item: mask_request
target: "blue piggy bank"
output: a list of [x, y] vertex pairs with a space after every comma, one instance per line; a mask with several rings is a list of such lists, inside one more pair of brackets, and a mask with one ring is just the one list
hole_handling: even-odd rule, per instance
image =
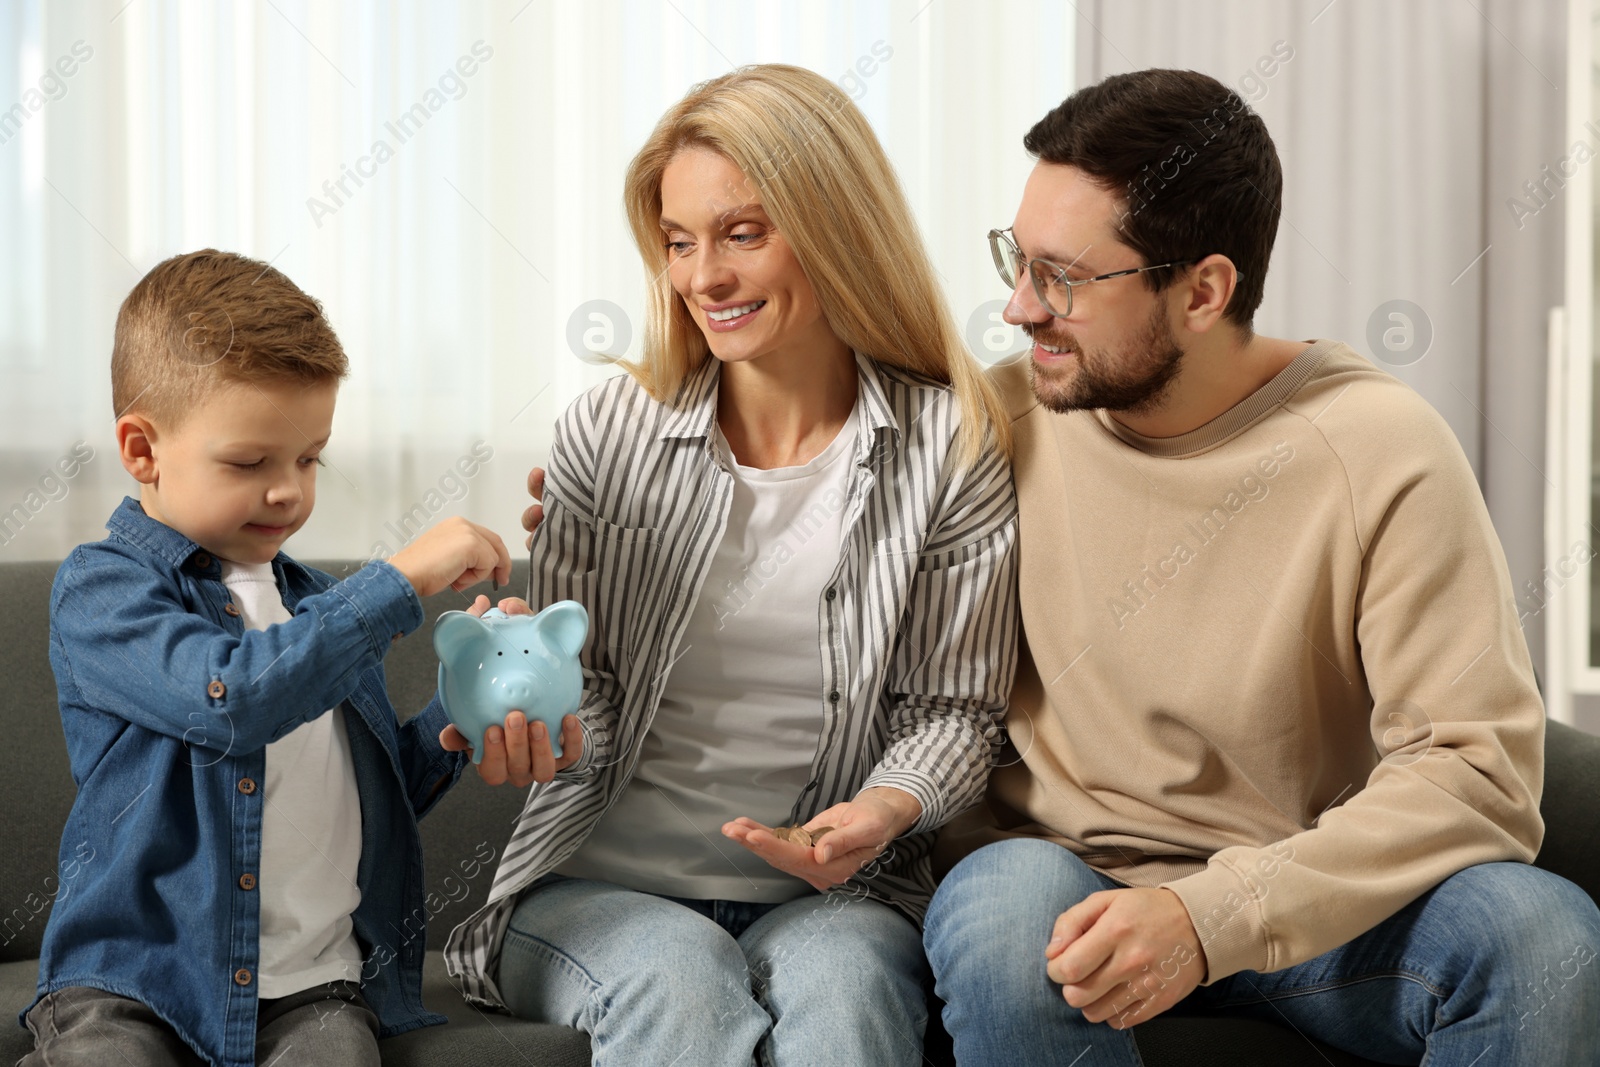
[[520, 710], [532, 721], [545, 723], [554, 756], [561, 757], [561, 724], [565, 715], [578, 711], [582, 689], [582, 674], [578, 656], [588, 633], [588, 614], [582, 605], [574, 601], [560, 601], [533, 615], [509, 616], [494, 607], [478, 617], [463, 611], [449, 611], [440, 616], [433, 633], [433, 646], [440, 660], [438, 683], [441, 702], [451, 721], [473, 746], [473, 763], [482, 762], [484, 732], [490, 725], [503, 724], [508, 712]]

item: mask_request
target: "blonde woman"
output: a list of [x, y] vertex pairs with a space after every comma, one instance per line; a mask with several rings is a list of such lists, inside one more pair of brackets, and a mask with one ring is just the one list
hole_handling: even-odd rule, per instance
[[[964, 351], [890, 164], [860, 111], [820, 75], [773, 64], [743, 69], [697, 87], [664, 116], [626, 175], [627, 212], [651, 285], [643, 360], [575, 401], [558, 423], [532, 542], [534, 606], [571, 597], [591, 612], [583, 702], [556, 761], [540, 728], [514, 725], [485, 743], [485, 775], [535, 782], [483, 909], [452, 933], [446, 959], [470, 1000], [591, 1033], [595, 1064], [683, 1063], [772, 1064], [919, 1064], [928, 974], [918, 928], [933, 886], [927, 857], [934, 829], [981, 797], [1015, 662], [1016, 509], [1009, 472], [1009, 424], [996, 394]], [[813, 844], [773, 833], [792, 824], [821, 835]]]

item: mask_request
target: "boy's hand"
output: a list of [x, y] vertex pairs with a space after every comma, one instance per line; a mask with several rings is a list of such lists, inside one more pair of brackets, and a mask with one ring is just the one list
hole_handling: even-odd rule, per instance
[[390, 558], [389, 562], [409, 580], [420, 597], [429, 596], [447, 587], [461, 590], [492, 576], [497, 583], [509, 583], [511, 567], [508, 551], [498, 534], [458, 516], [446, 519], [425, 531], [412, 543]]
[[[522, 711], [511, 711], [503, 726], [491, 726], [485, 731], [483, 760], [476, 765], [481, 778], [489, 785], [499, 785], [508, 781], [519, 789], [535, 782], [549, 782], [556, 772], [574, 764], [582, 754], [582, 729], [577, 716], [568, 714], [563, 721], [562, 737], [563, 755], [560, 759], [554, 758], [544, 722], [528, 723]], [[440, 745], [447, 751], [471, 751], [470, 743], [451, 723], [440, 732]], [[531, 609], [522, 598], [505, 598], [497, 606], [508, 615], [533, 614]], [[480, 616], [490, 608], [489, 598], [480, 594], [468, 610], [471, 614]]]
[[[542, 503], [536, 503], [527, 507], [522, 516], [522, 527], [530, 532], [525, 545], [531, 549], [532, 533], [542, 520], [543, 516]], [[541, 501], [544, 489], [545, 473], [543, 468], [535, 467], [530, 470], [528, 478], [528, 493], [537, 501]]]

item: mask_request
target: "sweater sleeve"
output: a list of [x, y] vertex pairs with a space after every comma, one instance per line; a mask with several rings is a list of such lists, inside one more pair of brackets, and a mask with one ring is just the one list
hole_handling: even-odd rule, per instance
[[1542, 787], [1544, 714], [1519, 620], [1505, 559], [1471, 469], [1447, 426], [1419, 397], [1376, 433], [1370, 411], [1363, 424], [1369, 432], [1336, 437], [1320, 426], [1344, 468], [1362, 560], [1359, 587], [1353, 591], [1361, 668], [1373, 701], [1368, 726], [1378, 759], [1368, 778], [1301, 831], [1266, 847], [1231, 846], [1213, 854], [1204, 870], [1166, 884], [1182, 899], [1205, 948], [1208, 984], [1242, 970], [1275, 971], [1310, 959], [1358, 937], [1457, 871], [1482, 862], [1533, 860], [1544, 833], [1537, 805]]

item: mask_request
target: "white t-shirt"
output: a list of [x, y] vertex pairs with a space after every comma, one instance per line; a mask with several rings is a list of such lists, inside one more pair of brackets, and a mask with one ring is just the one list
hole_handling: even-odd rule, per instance
[[737, 466], [719, 429], [715, 441], [735, 479], [727, 524], [629, 783], [575, 854], [555, 869], [568, 876], [602, 880], [649, 892], [698, 899], [781, 902], [813, 892], [808, 883], [777, 870], [720, 831], [723, 823], [744, 815], [770, 826], [784, 822], [807, 781], [825, 720], [819, 612], [824, 590], [839, 561], [847, 485], [859, 422], [859, 403], [824, 452], [802, 466], [764, 470]]
[[[361, 852], [361, 809], [344, 715], [337, 707], [267, 745], [263, 790], [262, 846], [256, 890], [260, 893], [259, 997], [275, 999], [332, 981], [358, 981], [362, 963], [351, 917], [361, 899], [356, 881]], [[278, 590], [270, 563], [250, 564], [222, 561], [222, 577], [247, 629], [263, 629], [291, 618]]]

